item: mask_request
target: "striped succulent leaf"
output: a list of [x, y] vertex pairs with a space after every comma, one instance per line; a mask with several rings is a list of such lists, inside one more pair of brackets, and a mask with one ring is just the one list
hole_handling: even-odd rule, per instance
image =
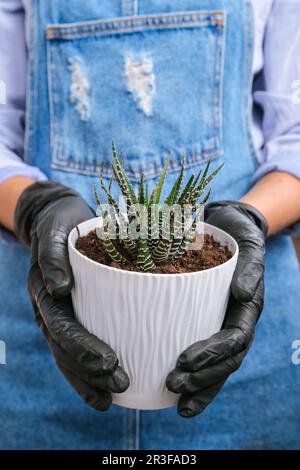
[[[204, 192], [209, 183], [213, 180], [218, 173], [220, 171], [224, 164], [222, 164], [206, 178], [206, 173], [201, 179], [201, 180], [197, 186], [194, 190], [191, 195], [191, 199], [190, 203], [193, 205], [197, 203], [198, 200]], [[208, 169], [210, 162], [208, 162], [206, 169]]]
[[157, 183], [152, 192], [150, 199], [150, 203], [153, 204], [159, 204], [163, 185], [164, 185], [168, 169], [170, 163], [170, 159], [168, 159], [165, 164], [157, 182]]
[[193, 187], [193, 183], [195, 178], [195, 174], [192, 174], [188, 181], [179, 198], [178, 201], [179, 204], [183, 203], [183, 202], [188, 195], [190, 191]]
[[126, 258], [118, 251], [113, 242], [113, 241], [108, 238], [103, 240], [103, 245], [107, 253], [111, 258], [114, 261], [118, 263], [124, 263], [126, 262]]
[[172, 245], [172, 240], [161, 239], [155, 247], [152, 253], [152, 256], [155, 263], [158, 264], [166, 263], [168, 261], [169, 257], [170, 250]]
[[173, 261], [175, 261], [182, 257], [185, 253], [187, 249], [188, 244], [188, 240], [185, 238], [183, 238], [178, 245], [177, 250], [173, 255], [172, 260]]
[[129, 254], [132, 259], [135, 259], [136, 256], [138, 251], [138, 243], [134, 240], [129, 239], [131, 238], [124, 238], [122, 241], [123, 250]]
[[136, 261], [136, 265], [142, 270], [146, 272], [154, 269], [155, 268], [155, 264], [152, 258], [151, 253], [149, 249], [148, 244], [146, 239], [140, 239]]
[[112, 146], [113, 156], [114, 162], [112, 166], [114, 175], [117, 182], [124, 196], [130, 205], [135, 205], [138, 201], [131, 183], [125, 172], [122, 161], [122, 156], [118, 157], [117, 155], [116, 148], [113, 141]]
[[148, 244], [151, 251], [155, 248], [154, 247], [158, 244], [160, 236], [159, 227], [159, 223], [160, 213], [158, 209], [158, 205], [150, 204], [149, 204], [147, 210], [148, 208]]
[[138, 198], [139, 204], [143, 204], [144, 205], [146, 204], [145, 199], [145, 192], [144, 179], [144, 175], [145, 174], [141, 173], [139, 189], [139, 193]]
[[170, 206], [177, 203], [181, 188], [184, 180], [185, 172], [185, 157], [183, 157], [182, 160], [181, 169], [180, 173], [175, 182], [172, 189], [171, 190], [168, 197], [166, 198], [165, 203], [166, 204]]
[[[107, 235], [103, 241], [103, 246], [110, 257], [116, 262], [121, 264], [130, 261], [143, 271], [147, 272], [155, 269], [156, 265], [173, 262], [183, 256], [187, 249], [194, 234], [198, 215], [209, 199], [210, 191], [200, 200], [209, 184], [221, 169], [223, 164], [209, 175], [210, 161], [206, 166], [203, 172], [200, 170], [197, 175], [192, 174], [185, 185], [185, 157], [183, 157], [180, 172], [162, 206], [159, 205], [170, 162], [170, 158], [167, 160], [150, 196], [148, 186], [142, 173], [136, 192], [124, 168], [122, 154], [118, 157], [114, 143], [112, 144], [113, 158], [112, 170], [114, 175], [107, 186], [103, 178], [100, 179], [100, 185], [109, 203], [114, 209], [116, 216], [113, 221], [116, 225], [116, 239], [110, 239], [105, 226], [104, 231]], [[122, 211], [112, 193], [112, 184], [114, 178], [126, 203], [126, 212]], [[133, 220], [136, 225], [137, 239], [130, 238], [130, 233], [126, 228], [124, 237], [123, 224], [131, 223]], [[188, 229], [185, 228], [185, 215], [184, 208], [187, 203], [192, 209], [192, 218]], [[102, 212], [103, 217], [108, 217], [110, 213], [102, 206], [101, 200], [95, 188], [95, 199]]]

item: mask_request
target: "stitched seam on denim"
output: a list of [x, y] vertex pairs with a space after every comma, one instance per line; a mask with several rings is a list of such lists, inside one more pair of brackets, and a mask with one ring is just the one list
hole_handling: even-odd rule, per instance
[[194, 22], [178, 23], [165, 23], [161, 25], [157, 25], [153, 24], [134, 27], [130, 26], [121, 28], [117, 30], [113, 31], [113, 30], [89, 33], [72, 34], [68, 35], [60, 36], [54, 36], [48, 39], [56, 39], [67, 40], [78, 39], [91, 36], [91, 35], [95, 37], [100, 36], [100, 37], [120, 34], [127, 33], [132, 33], [144, 31], [149, 30], [160, 30], [178, 28], [176, 29], [192, 28], [196, 26], [202, 27], [210, 25], [215, 26], [219, 25], [208, 21], [198, 22]]
[[128, 437], [129, 433], [128, 420], [127, 409], [123, 409], [125, 410], [120, 410], [121, 413], [123, 411], [122, 421], [123, 421], [122, 431], [122, 435], [124, 443], [123, 448], [124, 450], [128, 450]]
[[29, 58], [28, 68], [29, 67], [27, 88], [26, 111], [26, 119], [24, 147], [24, 160], [28, 163], [33, 163], [33, 156], [35, 153], [36, 139], [32, 138], [32, 134], [37, 117], [37, 112], [35, 104], [37, 101], [38, 86], [37, 85], [37, 61], [35, 51], [37, 47], [37, 36], [39, 32], [38, 9], [37, 0], [33, 0], [30, 13], [31, 14], [30, 21], [30, 35]]
[[[53, 105], [54, 113], [57, 115], [58, 119], [54, 119], [54, 130], [53, 151], [53, 158], [55, 158], [59, 160], [60, 149], [59, 144], [59, 139], [57, 135], [59, 131], [58, 123], [60, 119], [60, 101], [61, 100], [57, 99], [56, 92], [57, 89], [55, 85], [54, 86], [52, 93]], [[54, 64], [56, 64], [58, 59], [58, 53], [57, 51], [58, 47], [57, 43], [58, 44], [57, 40], [55, 40], [52, 50], [53, 56], [53, 60]], [[54, 82], [55, 84], [55, 79]], [[56, 109], [56, 114], [55, 112]]]
[[[134, 18], [128, 19], [121, 18], [110, 21], [104, 20], [98, 23], [92, 24], [83, 23], [82, 26], [72, 27], [73, 26], [66, 27], [58, 25], [54, 26], [49, 25], [47, 29], [47, 35], [48, 39], [70, 39], [83, 37], [91, 35], [101, 35], [118, 34], [129, 30], [133, 32], [143, 29], [158, 29], [170, 27], [194, 27], [195, 25], [204, 26], [208, 25], [224, 27], [224, 12], [212, 12], [177, 14], [174, 15], [164, 14], [152, 16], [139, 16]], [[155, 21], [167, 19], [172, 21], [164, 21], [158, 25]]]
[[[71, 160], [67, 158], [58, 158], [59, 162], [67, 164], [69, 163], [75, 168], [83, 167], [82, 169], [90, 167], [94, 169], [105, 169], [106, 167], [110, 169], [110, 164], [105, 162], [97, 164], [81, 161], [76, 162]], [[201, 153], [192, 153], [186, 156], [187, 164], [194, 159], [198, 160], [197, 159], [202, 157], [206, 154], [208, 155], [215, 152], [219, 150], [218, 146], [212, 148], [203, 150]], [[180, 164], [179, 163], [181, 160], [177, 158], [170, 161], [170, 167], [176, 163]], [[134, 174], [135, 171], [128, 168], [125, 170]], [[144, 170], [146, 173], [152, 171], [151, 167]], [[163, 164], [157, 164], [158, 172], [162, 165]], [[186, 147], [183, 147], [183, 150], [186, 151]], [[155, 165], [155, 162], [152, 163]], [[138, 172], [137, 172], [135, 173], [140, 174]]]
[[127, 432], [126, 439], [127, 437], [126, 448], [129, 450], [133, 449], [132, 448], [131, 443], [132, 438], [131, 433], [131, 425], [130, 427], [131, 419], [131, 410], [126, 410], [126, 422]]
[[218, 50], [219, 55], [217, 67], [218, 67], [219, 88], [218, 91], [218, 101], [217, 108], [215, 112], [217, 116], [217, 120], [218, 124], [217, 131], [219, 142], [215, 142], [217, 147], [219, 143], [219, 148], [223, 150], [224, 146], [223, 133], [223, 90], [224, 82], [225, 50], [225, 46], [226, 40], [225, 42], [227, 27], [227, 17], [225, 12], [224, 14], [224, 27], [221, 34], [220, 34], [218, 39], [219, 51]]
[[[73, 171], [78, 173], [94, 175], [99, 175], [100, 173], [108, 177], [112, 175], [112, 171], [110, 165], [107, 163], [96, 165], [86, 162], [76, 162], [66, 159], [59, 158], [59, 160], [53, 161], [53, 166], [68, 171]], [[191, 167], [198, 163], [207, 161], [207, 160], [216, 158], [223, 155], [223, 151], [218, 148], [215, 149], [205, 150], [201, 153], [195, 153], [186, 157], [186, 168]], [[161, 172], [162, 164], [155, 164], [155, 161], [153, 164], [153, 168], [147, 168], [143, 170], [146, 179], [148, 179], [156, 176]], [[180, 168], [181, 162], [179, 158], [170, 161], [170, 171], [176, 171]], [[130, 168], [126, 168], [127, 173], [138, 180], [140, 177], [140, 172], [134, 170]], [[208, 156], [204, 156], [206, 153]]]
[[222, 109], [223, 109], [221, 96], [222, 98], [223, 76], [223, 52], [225, 36], [225, 32], [223, 27], [222, 31], [222, 35], [218, 33], [217, 39], [216, 37], [217, 47], [215, 52], [214, 65], [214, 75], [215, 81], [213, 89], [213, 105], [214, 109], [213, 114], [214, 129], [215, 133], [214, 140], [216, 148], [223, 147], [222, 127]]
[[227, 21], [227, 12], [225, 12], [224, 15], [224, 30], [222, 35], [221, 56], [220, 67], [221, 71], [220, 76], [219, 99], [220, 106], [219, 109], [219, 128], [220, 148], [224, 149], [224, 137], [223, 124], [224, 126], [223, 117], [223, 97], [224, 77], [225, 63], [226, 43]]
[[53, 64], [52, 53], [52, 48], [55, 47], [55, 44], [51, 45], [51, 43], [47, 41], [47, 63], [48, 85], [48, 91], [49, 107], [50, 129], [50, 148], [52, 159], [56, 159], [55, 133], [55, 125], [56, 119], [55, 121], [54, 102], [53, 88], [52, 73], [52, 69], [51, 65]]
[[135, 410], [136, 425], [135, 428], [135, 450], [139, 450], [140, 448], [140, 412], [139, 410]]
[[32, 32], [33, 28], [32, 24], [33, 22], [34, 6], [32, 2], [30, 16], [29, 22], [30, 20], [30, 41], [28, 51], [28, 71], [27, 75], [26, 96], [26, 103], [25, 120], [24, 143], [24, 161], [29, 162], [29, 155], [33, 153], [30, 152], [30, 133], [32, 116], [32, 112], [28, 112], [31, 110], [31, 104], [30, 104], [32, 93], [32, 80], [33, 82], [32, 73], [32, 64], [33, 60], [32, 55]]
[[[55, 142], [57, 149], [57, 159], [59, 159], [60, 152], [60, 148], [64, 149], [65, 147], [65, 138], [63, 137], [61, 141], [60, 142], [59, 127], [59, 122], [57, 119], [56, 126], [56, 131]], [[63, 100], [61, 100], [57, 89], [55, 89], [56, 97], [56, 103], [58, 111], [58, 115], [61, 116], [63, 115]], [[58, 41], [55, 41], [55, 56], [56, 54], [55, 62], [57, 65], [59, 58], [59, 50]], [[65, 135], [65, 131], [63, 128], [63, 136], [66, 136]]]
[[76, 31], [83, 28], [88, 29], [92, 28], [96, 28], [107, 24], [122, 23], [128, 22], [132, 23], [136, 22], [140, 23], [163, 18], [168, 18], [172, 19], [179, 18], [185, 18], [196, 17], [201, 19], [215, 17], [217, 21], [222, 21], [224, 17], [224, 10], [192, 10], [188, 11], [182, 12], [151, 14], [139, 15], [138, 18], [128, 17], [122, 17], [111, 19], [107, 19], [92, 21], [86, 21], [82, 22], [72, 23], [48, 24], [48, 30], [67, 31], [72, 30]]
[[128, 450], [135, 450], [134, 446], [135, 442], [135, 415], [134, 411], [136, 410], [129, 409], [128, 411], [127, 409], [127, 445]]
[[139, 32], [147, 30], [161, 30], [175, 28], [192, 28], [196, 26], [202, 27], [210, 25], [217, 26], [217, 24], [213, 24], [210, 22], [198, 22], [194, 22], [184, 23], [165, 23], [161, 25], [157, 25], [153, 24], [134, 27], [130, 26], [121, 28], [115, 31], [111, 30], [104, 31], [100, 32], [88, 33], [80, 33], [80, 35], [75, 34], [65, 35], [63, 37], [59, 36], [55, 36], [52, 38], [57, 39], [65, 40], [72, 39], [79, 39], [84, 37], [95, 36], [95, 37], [100, 36], [104, 36], [115, 35], [125, 33], [132, 33]]
[[[217, 69], [217, 63], [218, 47], [217, 47], [215, 51], [214, 56], [214, 77], [213, 92], [212, 103], [213, 101], [212, 110], [213, 114], [212, 118], [214, 134], [213, 138], [215, 147], [217, 147], [216, 136], [216, 125], [217, 127], [216, 120], [217, 120], [216, 113], [216, 108], [218, 105], [216, 102], [216, 87], [218, 82]], [[217, 46], [218, 46], [218, 37], [217, 35], [216, 40]]]
[[[253, 14], [253, 8], [251, 3], [247, 0], [243, 5], [244, 24], [247, 24], [244, 27], [244, 42], [243, 57], [249, 59], [243, 61], [243, 77], [244, 99], [244, 106], [245, 112], [242, 112], [242, 117], [243, 119], [245, 136], [247, 143], [247, 147], [249, 159], [254, 171], [255, 171], [259, 164], [258, 158], [254, 144], [251, 129], [251, 122], [250, 118], [251, 114], [250, 101], [250, 94], [252, 91], [252, 67], [254, 48]], [[251, 55], [248, 49], [250, 46], [249, 41], [250, 33], [251, 35]], [[252, 19], [252, 23], [250, 23], [248, 13], [251, 12]]]
[[[51, 128], [53, 133], [51, 135], [51, 145], [52, 161], [59, 161], [60, 149], [61, 147], [59, 139], [59, 131], [58, 127], [59, 119], [55, 119], [55, 116], [61, 116], [60, 101], [55, 84], [55, 80], [51, 80], [52, 88], [49, 92], [52, 96], [49, 96], [49, 102], [52, 102], [53, 118], [53, 122], [51, 121]], [[51, 74], [51, 79], [53, 73], [51, 65], [58, 63], [58, 43], [56, 39], [50, 50], [51, 54], [51, 61], [50, 68], [47, 72]]]
[[[75, 162], [66, 161], [66, 164], [59, 163], [53, 161], [51, 165], [52, 169], [69, 173], [81, 174], [81, 175], [98, 177], [101, 173], [103, 177], [111, 178], [112, 174], [109, 165], [101, 166], [96, 166], [90, 170], [86, 168], [79, 168]], [[217, 149], [213, 154], [203, 158], [202, 154], [195, 154], [198, 156], [193, 160], [186, 159], [186, 168], [193, 168], [197, 163], [201, 164], [218, 158], [223, 156], [223, 150]], [[157, 177], [160, 174], [162, 166], [160, 164], [155, 171], [151, 169], [143, 170], [145, 176], [145, 180], [150, 180]], [[136, 182], [140, 182], [140, 173], [133, 171], [130, 169], [125, 169], [131, 181]], [[170, 162], [170, 165], [175, 165], [170, 167], [169, 173], [177, 172], [180, 168], [180, 160], [178, 159]], [[73, 166], [69, 166], [71, 162]], [[196, 157], [193, 154], [192, 157]]]

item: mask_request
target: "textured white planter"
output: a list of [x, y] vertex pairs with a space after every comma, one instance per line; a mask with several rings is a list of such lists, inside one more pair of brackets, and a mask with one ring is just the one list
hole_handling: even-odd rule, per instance
[[[203, 224], [205, 233], [213, 235], [216, 240], [229, 247], [233, 254], [232, 258], [220, 266], [199, 272], [180, 274], [157, 274], [130, 272], [106, 266], [92, 261], [75, 249], [75, 243], [78, 236], [76, 228], [70, 233], [68, 243], [70, 260], [74, 275], [75, 285], [72, 291], [72, 298], [76, 317], [81, 324], [112, 347], [118, 355], [121, 365], [129, 375], [130, 387], [123, 393], [113, 395], [113, 402], [126, 407], [140, 409], [160, 409], [175, 405], [179, 396], [166, 390], [165, 381], [168, 373], [174, 368], [178, 355], [187, 347], [196, 341], [207, 338], [221, 329], [230, 291], [230, 285], [237, 261], [238, 247], [235, 241], [223, 231], [207, 224]], [[99, 217], [87, 221], [79, 225], [80, 235], [86, 235], [99, 224]]]

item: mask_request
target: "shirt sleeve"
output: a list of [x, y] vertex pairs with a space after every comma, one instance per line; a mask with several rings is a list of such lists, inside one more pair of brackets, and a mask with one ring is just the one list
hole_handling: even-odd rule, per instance
[[300, 31], [299, 27], [300, 9], [300, 0], [274, 0], [269, 16], [266, 27], [263, 47], [264, 61], [263, 69], [259, 81], [259, 85], [254, 92], [253, 96], [254, 104], [261, 110], [261, 124], [264, 140], [261, 150], [261, 163], [254, 176], [254, 183], [271, 171], [283, 171], [300, 178]]
[[[274, 0], [266, 26], [263, 49], [264, 63], [261, 75], [256, 81], [256, 89], [253, 94], [254, 105], [258, 107], [261, 118], [261, 125], [264, 141], [261, 150], [261, 163], [254, 175], [253, 184], [271, 171], [284, 171], [300, 179], [300, 31], [299, 27], [300, 9], [300, 0]], [[300, 234], [300, 220], [295, 224], [281, 232], [286, 235]]]
[[25, 14], [21, 0], [0, 0], [0, 183], [11, 177], [19, 175], [27, 176], [37, 181], [46, 179], [46, 176], [36, 167], [28, 165], [23, 161], [24, 157], [24, 139], [25, 117], [26, 87], [26, 77], [27, 55], [25, 39]]

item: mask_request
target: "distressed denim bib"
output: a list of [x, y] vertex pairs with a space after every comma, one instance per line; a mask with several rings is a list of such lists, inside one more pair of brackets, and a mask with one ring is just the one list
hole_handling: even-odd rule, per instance
[[[237, 199], [248, 190], [257, 163], [249, 131], [249, 110], [252, 77], [253, 25], [252, 10], [249, 1], [233, 0], [71, 0], [33, 0], [29, 64], [26, 160], [42, 169], [50, 178], [74, 188], [93, 206], [92, 188], [100, 173], [110, 178], [111, 140], [124, 152], [125, 165], [132, 181], [136, 183], [142, 170], [152, 186], [170, 153], [172, 174], [165, 187], [167, 192], [177, 175], [182, 153], [186, 155], [189, 176], [210, 158], [213, 165], [226, 164], [213, 185], [213, 199]], [[277, 235], [269, 240], [266, 264], [266, 296], [265, 307], [252, 348], [240, 370], [230, 378], [212, 404], [199, 416], [190, 420], [178, 417], [174, 408], [160, 411], [135, 411], [112, 405], [107, 413], [97, 413], [82, 402], [59, 373], [34, 321], [26, 290], [26, 280], [29, 261], [28, 249], [0, 242], [1, 261], [0, 272], [1, 323], [0, 338], [7, 344], [7, 364], [0, 367], [0, 413], [4, 426], [0, 439], [0, 448], [37, 449], [197, 449], [300, 448], [300, 407], [299, 403], [300, 369], [291, 361], [293, 341], [300, 338], [299, 307], [300, 303], [299, 276], [296, 258], [289, 240]]]
[[117, 0], [89, 1], [69, 0], [67, 9], [64, 2], [56, 0], [42, 2], [34, 0], [31, 35], [33, 48], [30, 54], [29, 111], [27, 123], [27, 161], [40, 167], [51, 178], [77, 188], [91, 204], [91, 188], [101, 172], [104, 177], [111, 177], [111, 140], [115, 140], [118, 148], [124, 153], [125, 165], [132, 181], [139, 181], [141, 170], [152, 183], [161, 170], [166, 159], [171, 155], [171, 168], [175, 178], [183, 152], [191, 172], [209, 159], [227, 164], [214, 195], [220, 197], [238, 197], [247, 190], [256, 162], [249, 134], [249, 94], [251, 83], [252, 51], [253, 43], [252, 10], [247, 2], [234, 1], [174, 0], [153, 0], [125, 1]]

